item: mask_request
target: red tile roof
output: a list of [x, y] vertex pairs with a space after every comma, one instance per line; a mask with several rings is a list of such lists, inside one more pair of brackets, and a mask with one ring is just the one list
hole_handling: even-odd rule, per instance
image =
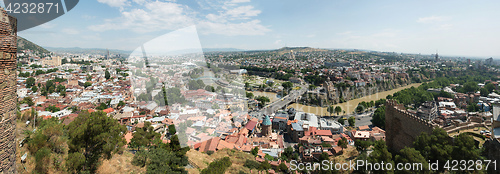
[[220, 139], [219, 137], [215, 137], [206, 141], [203, 141], [200, 146], [199, 149], [200, 152], [206, 152], [211, 151], [215, 152]]
[[316, 130], [315, 133], [315, 135], [324, 136], [332, 136], [332, 134], [330, 130]]
[[112, 108], [106, 108], [108, 109], [104, 109], [103, 112], [106, 112], [108, 114], [114, 111], [114, 109]]
[[253, 130], [255, 127], [257, 123], [258, 122], [253, 121], [249, 121], [245, 126], [245, 128], [249, 130]]

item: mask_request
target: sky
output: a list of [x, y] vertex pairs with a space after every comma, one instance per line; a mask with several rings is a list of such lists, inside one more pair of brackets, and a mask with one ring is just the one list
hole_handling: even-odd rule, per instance
[[[112, 49], [134, 50], [149, 41], [169, 33], [188, 28], [198, 38], [202, 48], [235, 48], [247, 50], [275, 49], [287, 46], [304, 46], [318, 48], [356, 49], [408, 53], [434, 54], [437, 50], [440, 55], [500, 58], [500, 49], [498, 49], [500, 37], [500, 22], [498, 22], [500, 2], [491, 0], [479, 1], [446, 0], [438, 1], [423, 0], [419, 1], [384, 0], [376, 1], [361, 0], [357, 1], [341, 0], [330, 1], [280, 0], [145, 0], [81, 0], [76, 7], [62, 16], [44, 24], [18, 33], [21, 36], [42, 46], [57, 47], [106, 48]], [[192, 47], [199, 47], [197, 43]]]

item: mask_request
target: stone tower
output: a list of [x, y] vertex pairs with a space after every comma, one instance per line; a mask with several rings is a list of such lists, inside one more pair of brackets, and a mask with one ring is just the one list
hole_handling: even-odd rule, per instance
[[272, 127], [272, 123], [269, 116], [267, 115], [266, 114], [264, 120], [263, 118], [262, 127], [262, 135], [266, 137], [271, 135]]
[[398, 152], [402, 149], [406, 147], [413, 147], [413, 143], [418, 136], [423, 132], [425, 132], [430, 135], [435, 127], [439, 127], [438, 125], [433, 123], [428, 120], [423, 119], [411, 113], [407, 112], [403, 104], [399, 104], [394, 100], [387, 100], [386, 103], [385, 109], [386, 143], [390, 150], [394, 152]]
[[15, 138], [16, 106], [17, 97], [16, 90], [17, 90], [16, 85], [17, 49], [17, 22], [16, 18], [9, 16], [5, 10], [0, 6], [0, 173], [16, 173], [16, 165], [15, 167], [16, 160], [15, 156], [16, 148]]

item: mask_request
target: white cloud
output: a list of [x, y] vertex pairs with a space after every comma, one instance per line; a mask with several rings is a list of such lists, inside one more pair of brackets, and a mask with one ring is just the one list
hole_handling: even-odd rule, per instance
[[193, 19], [187, 14], [185, 6], [176, 3], [155, 1], [155, 2], [146, 3], [143, 10], [138, 8], [127, 11], [123, 11], [121, 17], [117, 19], [107, 19], [104, 24], [98, 25], [94, 25], [87, 27], [91, 30], [96, 31], [102, 31], [122, 29], [129, 29], [136, 32], [147, 32], [163, 30], [173, 30], [188, 26], [193, 24]]
[[47, 22], [43, 24], [38, 26], [38, 27], [46, 29], [50, 29], [55, 27], [56, 26], [58, 25], [48, 22]]
[[309, 34], [304, 37], [311, 38], [316, 37], [316, 35], [314, 34]]
[[106, 4], [112, 7], [122, 7], [128, 4], [128, 1], [126, 0], [97, 0], [98, 2]]
[[450, 19], [449, 17], [443, 16], [432, 16], [428, 17], [423, 17], [418, 19], [417, 22], [420, 23], [429, 23], [442, 22]]
[[235, 3], [241, 3], [250, 2], [250, 0], [233, 0], [230, 2]]
[[210, 14], [206, 15], [206, 18], [211, 21], [215, 21], [224, 22], [226, 21], [224, 17], [217, 15], [213, 14]]
[[392, 31], [381, 31], [383, 32], [376, 33], [371, 35], [371, 36], [381, 38], [392, 38], [397, 36], [397, 33]]
[[448, 30], [452, 29], [453, 25], [451, 24], [441, 24], [443, 25], [439, 25], [439, 26], [434, 29], [436, 30]]
[[336, 33], [338, 35], [348, 35], [352, 33], [352, 31], [344, 31], [346, 32]]
[[82, 18], [86, 20], [91, 20], [96, 18], [96, 16], [93, 16], [85, 14], [81, 16], [83, 17]]
[[238, 23], [220, 23], [207, 21], [203, 21], [198, 24], [198, 26], [203, 34], [216, 34], [232, 36], [239, 35], [262, 35], [266, 32], [271, 31], [268, 28], [260, 24], [260, 20], [251, 20], [253, 21]]
[[[249, 2], [249, 0], [241, 0], [220, 2], [216, 5], [211, 6], [216, 13], [210, 13], [202, 16], [201, 18], [187, 6], [172, 2], [151, 1], [143, 0], [132, 0], [139, 5], [122, 10], [120, 6], [121, 14], [120, 18], [110, 19], [105, 19], [103, 24], [89, 26], [88, 29], [99, 32], [113, 30], [128, 29], [137, 32], [148, 32], [166, 30], [174, 30], [195, 24], [199, 28], [201, 33], [205, 34], [236, 35], [261, 35], [271, 30], [262, 25], [260, 20], [252, 19], [257, 16], [262, 12], [249, 5], [241, 6], [237, 3]], [[118, 0], [98, 0], [101, 1], [120, 1]], [[129, 3], [125, 2], [121, 5]]]
[[65, 28], [61, 30], [62, 32], [67, 34], [74, 35], [79, 34], [80, 32], [79, 30], [72, 28]]
[[226, 13], [226, 14], [235, 19], [248, 19], [248, 17], [256, 16], [262, 12], [260, 10], [256, 10], [252, 9], [255, 7], [248, 5], [246, 6], [240, 6], [233, 9], [228, 10]]

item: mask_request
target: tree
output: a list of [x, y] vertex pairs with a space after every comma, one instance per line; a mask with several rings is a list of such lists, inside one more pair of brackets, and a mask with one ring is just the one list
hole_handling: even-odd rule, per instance
[[325, 160], [329, 160], [329, 157], [328, 153], [324, 152], [323, 151], [320, 155], [319, 162], [321, 162]]
[[377, 108], [385, 104], [386, 103], [386, 99], [380, 99], [376, 101], [375, 102], [375, 107], [377, 107]]
[[283, 88], [286, 90], [288, 90], [293, 87], [293, 83], [291, 82], [287, 82], [289, 81], [282, 83]]
[[107, 69], [105, 72], [105, 76], [106, 80], [109, 80], [110, 78], [110, 73]]
[[72, 122], [71, 122], [67, 128], [68, 144], [69, 149], [68, 153], [67, 168], [70, 172], [86, 171], [85, 172], [95, 173], [99, 164], [100, 158], [110, 159], [114, 153], [118, 152], [123, 146], [126, 143], [124, 137], [126, 130], [125, 126], [119, 124], [117, 120], [107, 116], [105, 112], [100, 111], [89, 113], [85, 110]]
[[31, 88], [31, 89], [35, 94], [38, 90], [38, 87], [35, 85], [34, 84]]
[[87, 74], [87, 76], [86, 80], [88, 81], [92, 81], [92, 76], [93, 75]]
[[342, 137], [337, 143], [338, 146], [343, 148], [342, 149], [342, 150], [346, 148], [347, 148], [348, 143], [346, 138], [344, 137]]
[[418, 136], [414, 142], [415, 149], [419, 151], [425, 159], [432, 161], [439, 160], [439, 172], [444, 172], [444, 165], [446, 161], [452, 159], [452, 155], [453, 147], [450, 142], [448, 134], [441, 128], [437, 128], [433, 130], [431, 136], [424, 132], [422, 132], [420, 136]]
[[103, 110], [108, 108], [108, 106], [104, 103], [99, 103], [101, 104], [97, 107], [95, 108], [98, 110]]
[[340, 123], [343, 125], [345, 124], [345, 121], [346, 119], [342, 117], [343, 118], [339, 118], [338, 121]]
[[213, 86], [207, 85], [206, 87], [205, 85], [205, 90], [211, 92], [215, 92], [215, 88]]
[[205, 85], [203, 81], [201, 80], [190, 80], [188, 83], [188, 87], [190, 90], [194, 90], [201, 89], [205, 88]]
[[330, 114], [330, 116], [335, 112], [335, 108], [333, 105], [331, 107], [330, 105], [327, 109], [327, 110]]
[[88, 81], [84, 83], [84, 87], [86, 88], [93, 85], [92, 84], [92, 83]]
[[64, 90], [60, 92], [60, 95], [64, 97], [66, 97], [66, 91]]
[[476, 112], [480, 110], [480, 107], [473, 103], [467, 106], [467, 111], [470, 112]]
[[385, 106], [380, 106], [382, 107], [377, 108], [374, 113], [372, 119], [372, 124], [383, 129], [385, 129]]
[[258, 169], [260, 165], [260, 164], [259, 162], [247, 159], [244, 164], [244, 167], [246, 167], [250, 169]]
[[25, 103], [29, 105], [27, 106], [31, 106], [30, 107], [34, 105], [35, 103], [33, 101], [31, 97], [27, 97], [23, 98], [23, 100], [21, 102], [21, 103]]
[[257, 156], [259, 149], [259, 147], [254, 147], [251, 151], [251, 153], [255, 156]]
[[483, 87], [487, 89], [489, 93], [493, 92], [496, 88], [494, 84], [490, 83], [487, 84]]
[[355, 108], [356, 113], [360, 113], [364, 111], [365, 107], [360, 104]]
[[176, 134], [176, 130], [175, 125], [172, 124], [168, 126], [168, 130], [170, 135], [175, 135]]
[[45, 147], [42, 148], [36, 152], [35, 157], [35, 171], [37, 171], [37, 173], [48, 173], [49, 166], [47, 164], [51, 163], [50, 162], [51, 152], [49, 148]]
[[480, 159], [480, 153], [478, 147], [476, 146], [474, 138], [470, 135], [463, 133], [459, 135], [454, 139], [453, 153], [452, 151], [451, 155], [452, 153], [452, 159], [457, 160], [463, 160], [467, 161], [472, 160], [474, 161]]
[[220, 109], [220, 107], [217, 103], [213, 103], [212, 108], [213, 109]]
[[26, 87], [29, 88], [35, 84], [35, 78], [31, 77], [30, 76], [27, 80], [26, 78]]
[[229, 157], [225, 157], [220, 159], [215, 160], [209, 164], [209, 166], [201, 171], [201, 174], [224, 174], [227, 168], [229, 168], [232, 164], [232, 163]]
[[365, 152], [367, 148], [371, 146], [371, 141], [355, 140], [355, 144], [354, 142], [357, 151], [360, 152]]
[[67, 90], [66, 89], [66, 87], [60, 84], [60, 86], [59, 84], [56, 88], [56, 92], [59, 92]]
[[120, 107], [125, 106], [125, 103], [123, 101], [119, 101], [118, 105], [116, 106]]
[[259, 169], [260, 170], [267, 170], [271, 168], [271, 165], [267, 159], [263, 162], [261, 162]]
[[266, 103], [271, 101], [270, 100], [268, 97], [264, 96], [259, 96], [255, 99], [261, 103], [261, 106], [265, 106]]
[[348, 118], [348, 122], [351, 127], [354, 127], [355, 125], [355, 118], [356, 117], [352, 116]]
[[336, 114], [339, 115], [340, 112], [342, 112], [342, 110], [340, 106], [336, 106], [335, 109]]
[[460, 93], [461, 92], [465, 93], [472, 92], [476, 92], [478, 89], [477, 82], [469, 81], [470, 82], [466, 82], [461, 89]]
[[288, 169], [287, 165], [285, 163], [281, 163], [278, 167], [279, 170], [284, 173], [287, 173]]
[[147, 172], [145, 172], [149, 174], [164, 173], [187, 173], [184, 168], [183, 166], [187, 165], [187, 158], [184, 156], [180, 156], [174, 151], [168, 150], [164, 148], [153, 148], [149, 150], [148, 157], [149, 160], [147, 166]]
[[489, 91], [485, 88], [481, 88], [480, 91], [480, 95], [484, 97], [487, 97], [489, 93]]
[[151, 144], [155, 139], [159, 139], [160, 135], [159, 133], [155, 132], [153, 126], [151, 126], [151, 122], [145, 122], [143, 127], [141, 128], [136, 128], [136, 130], [133, 134], [133, 138], [131, 140], [129, 144], [132, 146], [138, 147], [137, 148], [138, 152], [139, 151], [141, 147], [149, 147]]
[[[64, 133], [63, 124], [61, 124], [57, 118], [52, 118], [38, 122], [37, 121], [38, 126], [36, 131], [33, 132], [29, 131], [26, 138], [26, 146], [30, 154], [35, 157], [35, 173], [47, 173], [49, 168], [51, 168], [50, 163], [52, 159], [58, 159], [58, 155], [51, 157], [52, 153], [59, 154], [65, 153], [63, 149], [65, 140], [66, 139], [62, 138]], [[32, 115], [36, 115], [33, 112]], [[34, 109], [31, 110], [34, 112]]]
[[253, 99], [254, 95], [254, 94], [250, 92], [246, 92], [246, 98]]
[[56, 112], [60, 111], [60, 108], [56, 107], [56, 105], [50, 105], [44, 109], [46, 110], [44, 111], [49, 111], [53, 113]]
[[417, 164], [421, 164], [423, 170], [420, 170], [420, 168], [415, 168], [410, 171], [409, 170], [397, 171], [400, 173], [409, 173], [407, 174], [425, 171], [428, 171], [428, 164], [426, 160], [421, 154], [421, 153], [413, 148], [405, 147], [405, 148], [400, 150], [399, 154], [395, 156], [395, 162], [398, 163], [407, 164], [405, 163]]
[[282, 159], [288, 161], [292, 159], [293, 157], [294, 151], [293, 147], [289, 146], [288, 147], [284, 149], [284, 151], [281, 155]]
[[[386, 164], [389, 163], [393, 163], [392, 159], [392, 155], [388, 150], [387, 145], [386, 147], [385, 141], [381, 140], [374, 142], [374, 147], [372, 152], [369, 156], [368, 158], [368, 162], [374, 164], [376, 163], [381, 164], [382, 162]], [[392, 171], [374, 170], [373, 173], [392, 173]], [[394, 166], [396, 165], [391, 165]]]
[[137, 151], [136, 151], [133, 158], [131, 162], [131, 164], [135, 166], [144, 167], [147, 163], [148, 155], [148, 151], [143, 150], [139, 150]]

